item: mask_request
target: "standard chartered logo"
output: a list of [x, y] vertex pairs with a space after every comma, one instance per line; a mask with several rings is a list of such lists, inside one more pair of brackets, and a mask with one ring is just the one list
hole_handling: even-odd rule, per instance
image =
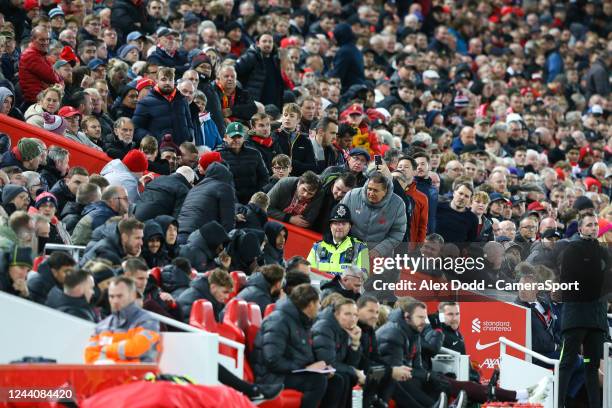
[[491, 332], [511, 332], [511, 323], [508, 321], [482, 321], [478, 318], [474, 318], [471, 323], [471, 329], [472, 333]]
[[476, 318], [472, 320], [472, 333], [480, 333], [481, 331], [481, 323], [479, 318]]

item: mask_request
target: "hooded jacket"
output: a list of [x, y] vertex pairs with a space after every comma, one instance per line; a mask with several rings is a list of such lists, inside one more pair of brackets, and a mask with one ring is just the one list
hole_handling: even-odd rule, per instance
[[179, 215], [183, 203], [191, 187], [189, 183], [183, 175], [176, 173], [171, 175], [158, 177], [147, 184], [144, 190], [137, 200], [134, 214], [139, 220], [144, 221], [154, 218], [160, 215], [168, 215], [175, 218]]
[[78, 297], [73, 297], [66, 294], [58, 287], [53, 287], [48, 294], [45, 305], [56, 310], [96, 323], [99, 319], [97, 314], [92, 306], [87, 301], [84, 296]]
[[327, 76], [340, 78], [342, 86], [342, 93], [346, 92], [353, 84], [365, 84], [365, 79], [363, 55], [359, 49], [355, 46], [356, 39], [349, 24], [341, 23], [334, 28], [333, 35], [339, 47], [333, 61], [333, 68], [328, 72]]
[[[174, 259], [178, 254], [179, 249], [178, 242], [178, 223], [175, 217], [167, 215], [159, 215], [153, 219], [161, 226], [163, 233], [166, 249], [171, 259]], [[171, 224], [175, 225], [177, 232], [177, 240], [175, 240], [174, 244], [170, 245], [165, 238], [166, 238], [168, 229]]]
[[[141, 255], [145, 260], [149, 268], [162, 267], [169, 263], [170, 259], [165, 249], [165, 235], [160, 225], [155, 220], [149, 220], [145, 222], [142, 251]], [[158, 251], [155, 253], [149, 252], [148, 243], [155, 235], [161, 237], [161, 245]]]
[[251, 275], [254, 260], [258, 259], [261, 255], [261, 245], [265, 240], [263, 232], [255, 230], [243, 230], [232, 230], [229, 235], [230, 240], [226, 249], [231, 258], [231, 270], [235, 270], [244, 271], [247, 275]]
[[302, 369], [315, 361], [310, 330], [313, 321], [298, 309], [290, 299], [285, 299], [278, 302], [275, 311], [265, 319], [255, 339], [254, 349], [251, 354], [250, 359], [257, 383], [271, 384], [283, 382], [286, 375], [290, 375], [293, 370]]
[[129, 202], [132, 203], [136, 202], [140, 194], [139, 191], [139, 181], [122, 161], [118, 159], [114, 159], [105, 165], [100, 174], [108, 180], [111, 186], [123, 186], [127, 191]]
[[283, 231], [287, 234], [285, 238], [288, 238], [288, 232], [285, 226], [278, 222], [270, 221], [265, 224], [264, 229], [267, 241], [263, 251], [263, 265], [272, 264], [276, 264], [285, 267], [286, 263], [284, 259], [284, 249], [277, 249], [276, 244], [276, 240], [279, 234]]
[[250, 276], [244, 288], [240, 291], [236, 297], [244, 300], [250, 303], [251, 302], [256, 303], [259, 307], [263, 314], [268, 304], [274, 303], [276, 299], [273, 298], [270, 292], [271, 286], [262, 274], [258, 272]]
[[208, 300], [212, 304], [215, 317], [218, 323], [220, 320], [220, 315], [225, 305], [222, 303], [216, 300], [210, 291], [210, 285], [207, 277], [201, 277], [191, 281], [189, 289], [187, 289], [178, 297], [177, 302], [181, 308], [183, 316], [187, 323], [189, 320], [192, 306], [195, 301], [201, 299]]
[[387, 190], [383, 199], [377, 204], [371, 204], [367, 198], [367, 181], [365, 186], [354, 189], [347, 193], [341, 202], [349, 207], [352, 221], [351, 234], [366, 243], [375, 243], [373, 250], [377, 252], [382, 256], [390, 256], [395, 248], [402, 240], [406, 231], [407, 223], [405, 205], [402, 199], [393, 193], [393, 182], [387, 178]]
[[183, 257], [188, 259], [193, 267], [199, 272], [204, 272], [215, 267], [214, 261], [217, 256], [215, 250], [221, 245], [225, 245], [229, 240], [227, 233], [221, 224], [216, 221], [211, 221], [191, 233], [188, 238], [186, 244], [181, 246], [179, 256]]
[[220, 223], [228, 233], [235, 227], [235, 216], [234, 211], [236, 200], [232, 174], [225, 165], [215, 162], [210, 165], [207, 169], [205, 178], [198, 184], [190, 190], [185, 199], [178, 218], [179, 228], [179, 236], [183, 238], [183, 242], [191, 233], [201, 226], [211, 221], [216, 221]]

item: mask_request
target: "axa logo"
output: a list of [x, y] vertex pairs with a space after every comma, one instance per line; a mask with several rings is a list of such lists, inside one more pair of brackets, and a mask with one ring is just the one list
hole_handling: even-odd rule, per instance
[[481, 323], [479, 318], [476, 318], [472, 320], [471, 329], [472, 333], [480, 333], [481, 331]]
[[488, 358], [484, 360], [484, 361], [480, 366], [481, 368], [494, 369], [499, 366], [499, 358]]

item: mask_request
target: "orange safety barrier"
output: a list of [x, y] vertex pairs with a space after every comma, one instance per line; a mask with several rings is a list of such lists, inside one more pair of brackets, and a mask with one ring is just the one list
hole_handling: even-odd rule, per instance
[[99, 173], [106, 163], [111, 160], [106, 154], [63, 137], [48, 131], [2, 114], [0, 114], [0, 132], [6, 133], [10, 137], [13, 147], [19, 142], [19, 140], [25, 137], [33, 137], [42, 140], [47, 146], [54, 145], [62, 147], [66, 149], [70, 152], [70, 167], [82, 166], [92, 173]]

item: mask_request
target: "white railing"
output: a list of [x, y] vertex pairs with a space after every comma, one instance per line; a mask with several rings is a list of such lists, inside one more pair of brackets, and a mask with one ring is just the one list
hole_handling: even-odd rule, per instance
[[603, 368], [603, 407], [610, 407], [612, 404], [612, 354], [611, 356], [612, 348], [612, 343], [604, 343]]
[[[549, 358], [532, 350], [510, 340], [504, 337], [500, 337], [500, 365], [505, 356], [515, 358], [515, 357], [507, 354], [507, 347], [509, 347], [526, 354], [525, 355], [553, 366], [553, 383], [552, 408], [558, 408], [559, 367], [559, 360]], [[500, 374], [504, 374], [500, 370]]]
[[[235, 341], [226, 338], [218, 334], [218, 339], [219, 343], [228, 346], [237, 350], [236, 370], [230, 370], [242, 378], [244, 369], [244, 355], [245, 345]], [[165, 324], [188, 332], [199, 333], [203, 332], [208, 334], [209, 332], [170, 318], [148, 311], [149, 314], [157, 320]]]
[[45, 244], [44, 253], [46, 254], [47, 250], [54, 251], [64, 251], [69, 253], [75, 260], [78, 263], [82, 254], [85, 250], [86, 246], [56, 244], [48, 243]]
[[439, 372], [446, 373], [451, 372], [455, 374], [458, 381], [469, 381], [469, 371], [470, 365], [469, 356], [460, 354], [459, 352], [446, 348], [442, 347], [437, 355], [432, 358], [433, 369]]

